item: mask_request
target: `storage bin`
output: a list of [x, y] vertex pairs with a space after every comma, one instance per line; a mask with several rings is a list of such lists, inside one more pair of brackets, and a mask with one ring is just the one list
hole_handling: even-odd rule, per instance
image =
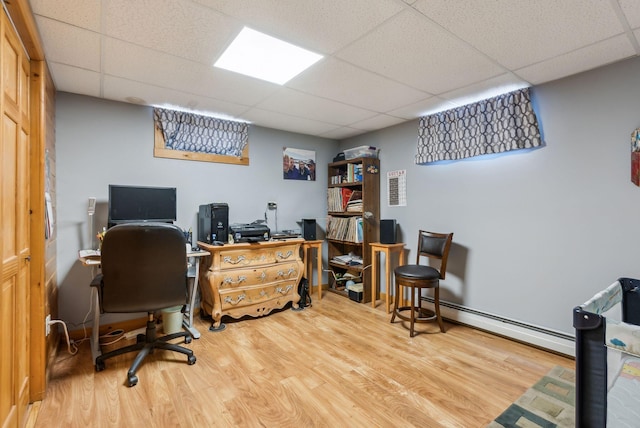
[[348, 294], [350, 299], [356, 302], [361, 302], [363, 298], [363, 284], [361, 283], [353, 283], [348, 285], [347, 286]]
[[182, 306], [173, 306], [175, 307], [166, 308], [161, 311], [162, 315], [162, 327], [165, 334], [171, 334], [180, 332], [182, 330], [183, 314], [181, 311]]
[[367, 146], [361, 146], [350, 149], [344, 150], [345, 159], [348, 160], [357, 158], [361, 157], [365, 157], [378, 158], [378, 151], [375, 147]]
[[349, 296], [350, 299], [356, 302], [361, 302], [363, 297], [363, 292], [361, 291], [348, 290]]

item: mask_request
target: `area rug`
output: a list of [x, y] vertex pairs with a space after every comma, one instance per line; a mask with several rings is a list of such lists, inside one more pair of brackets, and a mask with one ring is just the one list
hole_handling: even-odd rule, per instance
[[526, 392], [499, 416], [486, 427], [489, 428], [509, 428], [513, 427], [522, 428], [529, 428], [540, 427], [544, 428], [563, 427], [573, 428], [575, 424], [575, 371], [558, 366], [557, 365]]

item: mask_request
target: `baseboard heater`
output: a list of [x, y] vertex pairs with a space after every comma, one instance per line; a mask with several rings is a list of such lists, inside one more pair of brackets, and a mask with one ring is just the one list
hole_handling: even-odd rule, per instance
[[[575, 337], [569, 334], [553, 330], [473, 309], [457, 304], [440, 300], [441, 315], [448, 320], [467, 325], [529, 344], [572, 357], [575, 357]], [[433, 297], [423, 296], [422, 300], [433, 304]]]

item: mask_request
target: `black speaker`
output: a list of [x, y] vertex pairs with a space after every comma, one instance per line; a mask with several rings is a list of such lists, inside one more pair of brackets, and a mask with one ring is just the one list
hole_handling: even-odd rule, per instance
[[304, 239], [307, 240], [311, 241], [312, 240], [316, 240], [316, 220], [314, 219], [302, 219], [302, 234]]
[[216, 241], [225, 243], [228, 242], [229, 226], [229, 209], [227, 203], [213, 203], [199, 206], [198, 219], [198, 241], [209, 243]]
[[384, 244], [395, 244], [397, 240], [396, 232], [397, 230], [396, 219], [380, 219], [380, 242]]

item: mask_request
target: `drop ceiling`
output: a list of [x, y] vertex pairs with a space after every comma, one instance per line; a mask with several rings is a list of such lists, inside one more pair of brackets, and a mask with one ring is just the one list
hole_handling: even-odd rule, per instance
[[[435, 110], [443, 110], [501, 92], [552, 81], [640, 54], [640, 0], [224, 0], [30, 0], [56, 90], [119, 101], [146, 105], [167, 106], [249, 122], [256, 125], [339, 140], [408, 121]], [[215, 61], [245, 25], [251, 28], [324, 55], [323, 59], [282, 86], [212, 67]]]

